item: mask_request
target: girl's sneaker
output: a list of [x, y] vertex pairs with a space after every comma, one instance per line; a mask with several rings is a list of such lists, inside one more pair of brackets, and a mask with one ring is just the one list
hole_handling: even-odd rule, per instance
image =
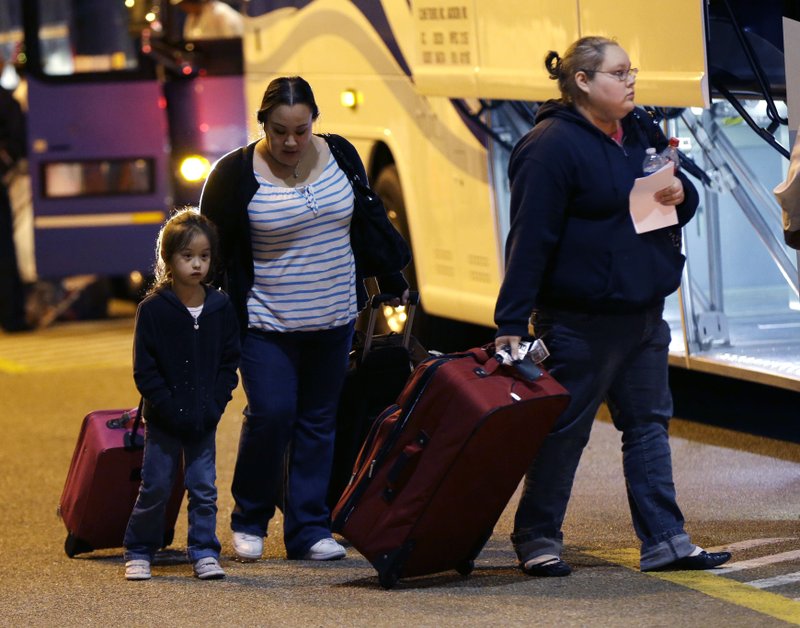
[[151, 572], [150, 563], [148, 560], [140, 559], [136, 559], [125, 562], [125, 576], [127, 580], [146, 580], [151, 578]]
[[215, 557], [207, 557], [200, 559], [194, 563], [193, 568], [195, 576], [203, 580], [224, 578], [226, 574]]

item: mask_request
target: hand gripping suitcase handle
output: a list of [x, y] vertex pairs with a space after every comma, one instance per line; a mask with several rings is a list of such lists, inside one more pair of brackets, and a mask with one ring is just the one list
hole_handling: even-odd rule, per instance
[[504, 372], [520, 379], [531, 382], [536, 380], [543, 375], [542, 369], [529, 358], [524, 358], [515, 362], [512, 366], [505, 366], [501, 357], [495, 353], [495, 349], [493, 344], [488, 344], [481, 347], [469, 351], [473, 356], [481, 365], [474, 370], [479, 376], [484, 377], [490, 375], [496, 371], [502, 366]]
[[[366, 358], [373, 340], [377, 314], [381, 305], [394, 299], [398, 299], [397, 295], [386, 293], [380, 293], [372, 297], [370, 304], [370, 310], [367, 329], [365, 335], [364, 345], [361, 358]], [[402, 345], [404, 348], [409, 349], [414, 316], [419, 302], [419, 293], [416, 291], [409, 291], [407, 318], [405, 322]]]
[[126, 432], [123, 438], [125, 448], [130, 450], [142, 448], [144, 443], [142, 434], [141, 436], [137, 433], [142, 422], [143, 403], [144, 403], [143, 397], [140, 397], [136, 415], [130, 432]]

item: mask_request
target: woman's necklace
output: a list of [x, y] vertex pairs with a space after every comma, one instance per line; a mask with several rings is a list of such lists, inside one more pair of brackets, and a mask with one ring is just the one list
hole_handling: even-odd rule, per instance
[[279, 180], [287, 181], [291, 179], [298, 179], [300, 174], [299, 169], [300, 161], [293, 166], [281, 163], [274, 157], [270, 151], [268, 143], [265, 140], [258, 152], [259, 152], [268, 170], [272, 176]]

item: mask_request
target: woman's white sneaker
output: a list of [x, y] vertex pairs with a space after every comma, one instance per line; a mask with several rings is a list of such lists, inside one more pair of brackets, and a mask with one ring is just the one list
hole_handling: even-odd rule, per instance
[[241, 560], [254, 561], [260, 559], [262, 555], [264, 542], [263, 537], [242, 532], [237, 532], [233, 531], [233, 546], [236, 554]]
[[346, 552], [345, 548], [333, 539], [329, 537], [321, 540], [312, 545], [304, 557], [305, 560], [310, 560], [323, 561], [340, 559], [346, 557]]

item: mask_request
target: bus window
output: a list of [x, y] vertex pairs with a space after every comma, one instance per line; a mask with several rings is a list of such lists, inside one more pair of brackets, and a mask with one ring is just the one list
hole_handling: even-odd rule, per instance
[[154, 163], [152, 159], [134, 159], [124, 160], [116, 159], [114, 160], [96, 160], [77, 162], [60, 162], [43, 164], [43, 197], [48, 198], [63, 198], [80, 196], [146, 194], [153, 193]]
[[[246, 142], [241, 38], [187, 42], [181, 40], [179, 19], [184, 13], [170, 0], [15, 0], [0, 7], [0, 46], [22, 48], [27, 54], [25, 71], [28, 99], [28, 160], [33, 213], [35, 258], [39, 276], [47, 279], [86, 274], [122, 276], [133, 272], [146, 273], [152, 263], [152, 243], [162, 222], [174, 207], [198, 202], [204, 175], [210, 164], [231, 149]], [[185, 163], [202, 165], [188, 173]]]
[[93, 72], [105, 72], [113, 70], [136, 70], [137, 58], [134, 44], [130, 37], [130, 17], [125, 3], [102, 0], [38, 0], [39, 20], [39, 49], [36, 57], [40, 65], [39, 69], [44, 75], [57, 76]]
[[0, 59], [5, 65], [0, 74], [0, 85], [7, 89], [12, 90], [17, 86], [19, 79], [15, 71], [15, 65], [21, 61], [23, 36], [21, 9], [21, 0], [10, 0], [0, 4]]

